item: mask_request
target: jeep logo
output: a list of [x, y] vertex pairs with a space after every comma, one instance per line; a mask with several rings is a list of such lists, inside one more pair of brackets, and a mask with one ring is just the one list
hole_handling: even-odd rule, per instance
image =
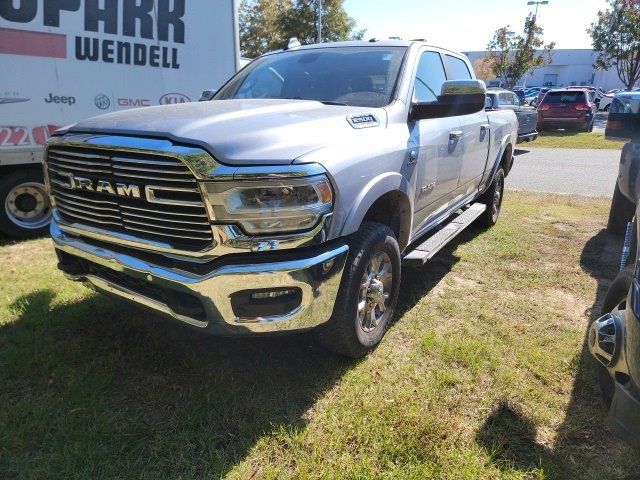
[[94, 181], [88, 178], [75, 176], [72, 174], [65, 174], [64, 176], [68, 178], [68, 183], [63, 185], [57, 182], [56, 184], [72, 190], [85, 190], [93, 192], [132, 198], [141, 198], [141, 194], [140, 187], [136, 185], [130, 185], [122, 183], [117, 183], [113, 184], [106, 180], [100, 180]]
[[53, 93], [49, 93], [48, 97], [44, 98], [45, 103], [64, 104], [71, 106], [76, 103], [76, 98], [73, 96], [62, 96], [54, 95]]

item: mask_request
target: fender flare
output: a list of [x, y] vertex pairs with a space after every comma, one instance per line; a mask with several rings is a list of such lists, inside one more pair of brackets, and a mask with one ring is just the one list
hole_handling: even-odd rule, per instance
[[353, 206], [348, 213], [340, 231], [340, 236], [345, 236], [356, 232], [359, 228], [365, 216], [373, 204], [384, 195], [390, 193], [399, 193], [403, 195], [407, 203], [408, 209], [400, 219], [400, 228], [401, 232], [407, 232], [398, 240], [401, 250], [406, 246], [410, 234], [412, 221], [413, 201], [408, 180], [402, 174], [395, 172], [387, 172], [375, 177], [367, 183], [359, 194], [354, 200]]
[[[508, 147], [512, 146], [513, 143], [511, 138], [511, 134], [508, 134], [503, 137], [498, 153], [493, 161], [493, 165], [488, 176], [484, 180], [484, 185], [482, 185], [481, 192], [482, 193], [488, 189], [491, 184], [499, 166], [501, 162], [503, 156], [505, 152]], [[512, 163], [512, 159], [509, 159], [508, 171], [505, 171], [505, 176], [510, 172], [507, 172], [511, 169]]]

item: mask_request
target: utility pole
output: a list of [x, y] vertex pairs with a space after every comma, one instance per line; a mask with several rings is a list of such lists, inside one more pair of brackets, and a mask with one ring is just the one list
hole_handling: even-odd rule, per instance
[[317, 17], [317, 43], [322, 43], [322, 12], [323, 4], [322, 0], [318, 0]]

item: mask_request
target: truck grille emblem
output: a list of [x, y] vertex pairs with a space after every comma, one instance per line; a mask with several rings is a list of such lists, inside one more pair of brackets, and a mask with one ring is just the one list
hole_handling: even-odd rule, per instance
[[141, 191], [139, 186], [120, 183], [113, 183], [107, 180], [101, 180], [94, 181], [88, 178], [76, 176], [70, 173], [58, 174], [65, 177], [67, 181], [55, 180], [54, 183], [61, 187], [72, 190], [84, 190], [123, 197], [136, 198], [141, 198]]

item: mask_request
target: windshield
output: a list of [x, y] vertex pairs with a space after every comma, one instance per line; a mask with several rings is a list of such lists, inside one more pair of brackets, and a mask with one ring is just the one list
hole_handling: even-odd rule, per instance
[[571, 92], [550, 92], [545, 95], [544, 103], [585, 103], [585, 93], [580, 91], [575, 91]]
[[390, 104], [406, 48], [407, 47], [335, 47], [329, 48], [295, 51], [289, 51], [260, 58], [241, 71], [215, 95], [214, 100], [235, 99], [296, 99], [320, 101], [325, 103], [367, 107], [380, 107]]

